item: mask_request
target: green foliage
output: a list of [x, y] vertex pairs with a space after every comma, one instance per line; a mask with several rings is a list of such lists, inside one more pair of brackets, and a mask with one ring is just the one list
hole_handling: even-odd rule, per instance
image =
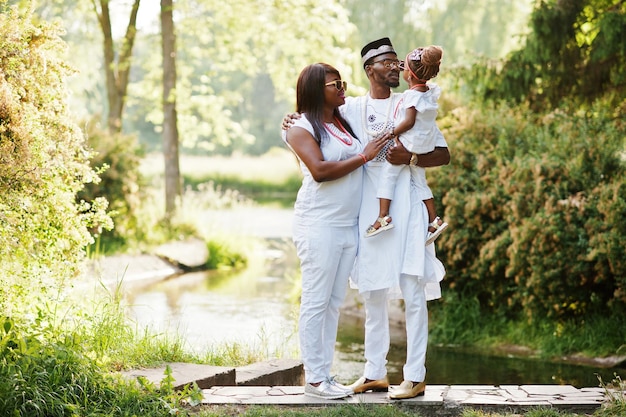
[[448, 124], [447, 138], [461, 138], [450, 143], [453, 157], [450, 166], [432, 171], [432, 189], [441, 191], [446, 217], [454, 232], [443, 236], [438, 246], [448, 272], [446, 282], [455, 292], [477, 298], [483, 311], [511, 318], [524, 317], [530, 321], [543, 317], [561, 320], [610, 311], [617, 315], [624, 311], [626, 300], [624, 296], [626, 272], [622, 244], [626, 239], [626, 197], [625, 164], [623, 159], [625, 127], [619, 116], [621, 107], [613, 110], [600, 100], [588, 111], [568, 107], [543, 116], [535, 116], [526, 108], [513, 109], [503, 106], [480, 110], [457, 109]]
[[139, 384], [150, 392], [154, 392], [158, 391], [162, 398], [165, 406], [170, 415], [179, 415], [184, 412], [181, 407], [191, 406], [195, 406], [201, 403], [203, 396], [202, 391], [195, 382], [185, 385], [181, 390], [175, 390], [174, 383], [175, 381], [171, 367], [168, 364], [164, 372], [164, 377], [157, 388], [144, 377], [138, 377]]
[[92, 151], [91, 165], [99, 171], [100, 182], [87, 184], [78, 194], [78, 198], [89, 201], [99, 198], [105, 198], [109, 203], [110, 214], [116, 226], [110, 231], [95, 230], [101, 236], [101, 244], [108, 249], [125, 245], [129, 241], [135, 241], [139, 232], [137, 227], [141, 224], [138, 218], [142, 199], [145, 199], [144, 182], [139, 171], [141, 160], [143, 154], [135, 137], [122, 134], [113, 134], [99, 128], [96, 122], [87, 123], [87, 144]]
[[[295, 84], [299, 70], [309, 63], [324, 60], [349, 71], [346, 64], [352, 51], [345, 46], [345, 39], [356, 29], [348, 20], [347, 12], [341, 3], [293, 0], [277, 2], [252, 2], [248, 0], [221, 1], [204, 0], [191, 3], [181, 2], [175, 5], [177, 40], [177, 103], [181, 148], [192, 152], [229, 155], [235, 148], [258, 155], [280, 142], [279, 122], [295, 101]], [[151, 33], [138, 33], [136, 47], [136, 73], [129, 88], [128, 106], [124, 126], [129, 131], [141, 131], [140, 141], [160, 150], [160, 132], [162, 127], [161, 94], [160, 38]]]
[[[295, 83], [299, 71], [310, 62], [325, 61], [338, 67], [352, 86], [348, 93], [357, 95], [366, 92], [367, 81], [360, 63], [359, 50], [367, 41], [389, 35], [401, 55], [420, 44], [441, 44], [446, 52], [446, 68], [473, 59], [477, 56], [500, 57], [519, 43], [516, 36], [523, 30], [530, 8], [527, 1], [474, 0], [469, 8], [464, 0], [437, 2], [350, 0], [317, 2], [296, 0], [269, 2], [199, 0], [175, 5], [177, 45], [177, 107], [182, 150], [199, 154], [229, 155], [235, 150], [258, 155], [280, 142], [278, 131], [280, 121], [286, 112], [292, 110], [295, 97]], [[63, 36], [71, 48], [70, 61], [80, 70], [73, 80], [75, 112], [82, 117], [102, 113], [102, 105], [107, 99], [101, 53], [94, 55], [94, 51], [101, 50], [103, 41], [91, 0], [48, 0], [34, 5], [37, 14], [48, 20], [64, 21], [67, 32]], [[140, 142], [151, 150], [160, 150], [162, 121], [161, 100], [161, 51], [158, 30], [158, 3], [142, 2], [139, 11], [147, 23], [139, 26], [133, 53], [132, 70], [123, 124], [125, 131], [137, 134]], [[122, 41], [115, 28], [127, 25], [129, 4], [121, 2], [112, 16], [114, 43]], [[94, 56], [95, 60], [84, 60], [85, 55]]]
[[86, 183], [99, 181], [96, 173], [90, 168], [83, 134], [69, 116], [65, 101], [67, 93], [65, 79], [73, 72], [59, 57], [63, 54], [65, 45], [60, 38], [61, 28], [44, 22], [35, 24], [29, 11], [20, 12], [17, 8], [5, 8], [4, 2], [0, 2], [3, 11], [0, 15], [0, 293], [0, 311], [6, 311], [21, 304], [17, 301], [24, 293], [47, 291], [75, 274], [78, 262], [84, 255], [84, 247], [93, 241], [88, 229], [95, 224], [110, 226], [106, 213], [106, 201], [76, 202], [76, 194]]
[[247, 345], [235, 342], [227, 344], [217, 345], [208, 347], [203, 353], [201, 359], [202, 363], [210, 364], [216, 366], [242, 366], [261, 361], [267, 359], [267, 357], [260, 354], [259, 350]]
[[439, 301], [428, 308], [432, 310], [433, 317], [429, 334], [429, 341], [436, 344], [466, 346], [488, 345], [494, 334], [503, 333], [503, 322], [494, 315], [484, 318], [480, 304], [477, 297], [460, 295], [456, 292], [449, 292]]
[[530, 408], [522, 414], [517, 414], [492, 412], [476, 409], [464, 408], [460, 416], [461, 417], [497, 417], [501, 416], [505, 417], [509, 416], [514, 417], [577, 417], [577, 414], [551, 407], [534, 407]]
[[184, 183], [195, 189], [200, 184], [211, 183], [222, 189], [236, 190], [247, 198], [262, 204], [267, 202], [278, 203], [284, 207], [293, 207], [294, 201], [302, 182], [301, 175], [297, 174], [291, 175], [287, 178], [281, 181], [270, 181], [259, 178], [247, 180], [235, 175], [214, 174], [201, 177], [203, 178], [185, 176]]
[[237, 406], [221, 405], [210, 410], [200, 410], [197, 417], [239, 416], [244, 417], [307, 417], [311, 416], [324, 417], [400, 417], [418, 416], [422, 414], [407, 410], [403, 410], [401, 405], [381, 404], [366, 404], [338, 404], [328, 407], [293, 407], [289, 408], [285, 407], [250, 405], [252, 406]]
[[593, 415], [597, 417], [617, 417], [626, 415], [626, 384], [619, 375], [615, 374], [614, 378], [610, 383], [606, 383], [599, 377], [600, 386], [604, 388], [606, 397], [608, 399]]
[[159, 365], [164, 362], [198, 362], [197, 358], [185, 351], [183, 340], [175, 335], [162, 334], [156, 334], [148, 329], [142, 329], [138, 328], [130, 322], [127, 316], [126, 306], [123, 301], [122, 282], [113, 291], [103, 288], [87, 298], [81, 292], [81, 300], [74, 300], [70, 311], [64, 314], [64, 320], [56, 324], [57, 331], [65, 331], [81, 335], [83, 348], [93, 360], [105, 369], [116, 371], [120, 370]]
[[626, 4], [619, 0], [578, 0], [566, 1], [544, 0], [538, 3], [530, 19], [530, 31], [523, 48], [510, 54], [503, 62], [497, 63], [482, 62], [475, 65], [467, 84], [475, 97], [488, 100], [508, 100], [518, 103], [528, 101], [534, 109], [556, 108], [562, 101], [576, 99], [579, 103], [588, 104], [610, 92], [615, 95], [618, 103], [626, 88], [626, 45], [623, 41], [626, 36]]
[[539, 356], [545, 358], [559, 358], [573, 354], [581, 354], [588, 357], [602, 357], [614, 355], [623, 355], [626, 350], [626, 321], [623, 315], [602, 313], [589, 314], [583, 318], [575, 318], [556, 320], [533, 316], [533, 321], [529, 322], [524, 318], [512, 319], [503, 313], [497, 314], [481, 306], [476, 297], [460, 294], [452, 290], [446, 290], [444, 297], [429, 307], [432, 317], [429, 338], [430, 343], [453, 346], [470, 346], [475, 348], [498, 350], [499, 346], [508, 345], [523, 346], [533, 351]]
[[244, 267], [247, 263], [246, 257], [236, 250], [233, 249], [229, 244], [222, 241], [210, 240], [207, 244], [209, 254], [209, 258], [205, 266], [209, 269], [239, 268]]
[[1, 319], [0, 339], [0, 414], [6, 416], [75, 416], [96, 415], [119, 416], [146, 415], [165, 415], [171, 407], [167, 402], [162, 400], [158, 391], [141, 389], [133, 382], [110, 376], [96, 365], [88, 356], [82, 346], [83, 340], [80, 334], [74, 333], [58, 334], [56, 330], [46, 325], [45, 316], [39, 316], [32, 327], [7, 317]]

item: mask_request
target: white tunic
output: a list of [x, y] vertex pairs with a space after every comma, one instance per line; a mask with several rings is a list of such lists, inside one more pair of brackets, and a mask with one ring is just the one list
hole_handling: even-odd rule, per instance
[[[400, 274], [405, 274], [417, 276], [426, 282], [426, 296], [428, 300], [439, 298], [441, 293], [439, 284], [445, 274], [445, 267], [436, 257], [434, 245], [425, 246], [427, 232], [428, 216], [426, 208], [415, 188], [411, 186], [410, 170], [423, 170], [424, 168], [406, 166], [399, 174], [391, 207], [390, 214], [395, 227], [374, 237], [365, 238], [365, 230], [378, 216], [379, 204], [376, 196], [376, 192], [383, 164], [384, 156], [380, 155], [366, 165], [359, 222], [359, 250], [354, 270], [351, 277], [351, 284], [367, 298], [369, 290], [390, 289], [389, 294], [390, 298], [401, 298], [399, 287]], [[401, 108], [402, 94], [394, 93], [389, 99], [379, 100], [371, 99], [368, 95], [355, 98], [351, 97], [346, 99], [346, 104], [340, 108], [344, 116], [351, 124], [357, 136], [365, 143], [377, 133], [389, 130], [405, 116]], [[441, 134], [437, 141], [437, 146], [448, 146]]]

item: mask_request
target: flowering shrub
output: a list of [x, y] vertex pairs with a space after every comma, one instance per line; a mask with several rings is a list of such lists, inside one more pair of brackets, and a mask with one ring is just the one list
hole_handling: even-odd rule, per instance
[[8, 311], [17, 306], [25, 313], [24, 308], [14, 297], [53, 290], [58, 291], [59, 283], [75, 274], [86, 245], [93, 241], [89, 229], [95, 222], [106, 227], [112, 226], [106, 212], [107, 201], [76, 202], [76, 193], [88, 182], [98, 181], [98, 176], [89, 166], [89, 153], [84, 146], [84, 135], [70, 117], [66, 105], [65, 79], [72, 71], [58, 58], [64, 50], [60, 29], [44, 22], [32, 23], [36, 20], [26, 12], [19, 12], [17, 8], [11, 8], [0, 14], [0, 311]]

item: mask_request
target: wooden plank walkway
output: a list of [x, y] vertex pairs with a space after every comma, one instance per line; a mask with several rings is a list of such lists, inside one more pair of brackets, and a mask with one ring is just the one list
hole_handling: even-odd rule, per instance
[[[328, 406], [342, 404], [393, 404], [406, 409], [419, 409], [420, 415], [429, 416], [458, 416], [464, 408], [480, 409], [492, 411], [513, 413], [538, 407], [553, 408], [579, 413], [593, 413], [605, 400], [605, 390], [601, 388], [577, 388], [570, 385], [506, 385], [500, 386], [478, 385], [467, 386], [433, 385], [427, 387], [425, 396], [404, 400], [390, 400], [387, 393], [366, 393], [358, 394], [339, 400], [324, 400], [304, 395], [304, 386], [216, 386], [203, 390], [204, 397], [203, 405], [263, 405], [303, 407]], [[390, 391], [396, 387], [392, 385]]]

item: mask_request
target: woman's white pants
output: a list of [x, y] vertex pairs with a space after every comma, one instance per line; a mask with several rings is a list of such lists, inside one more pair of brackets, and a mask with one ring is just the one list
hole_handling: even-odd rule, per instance
[[357, 249], [358, 233], [357, 226], [341, 227], [315, 226], [304, 226], [294, 222], [293, 238], [301, 264], [302, 286], [299, 326], [300, 349], [305, 372], [306, 383], [315, 383], [329, 378], [336, 341], [340, 307], [346, 295], [349, 275], [353, 267]]

